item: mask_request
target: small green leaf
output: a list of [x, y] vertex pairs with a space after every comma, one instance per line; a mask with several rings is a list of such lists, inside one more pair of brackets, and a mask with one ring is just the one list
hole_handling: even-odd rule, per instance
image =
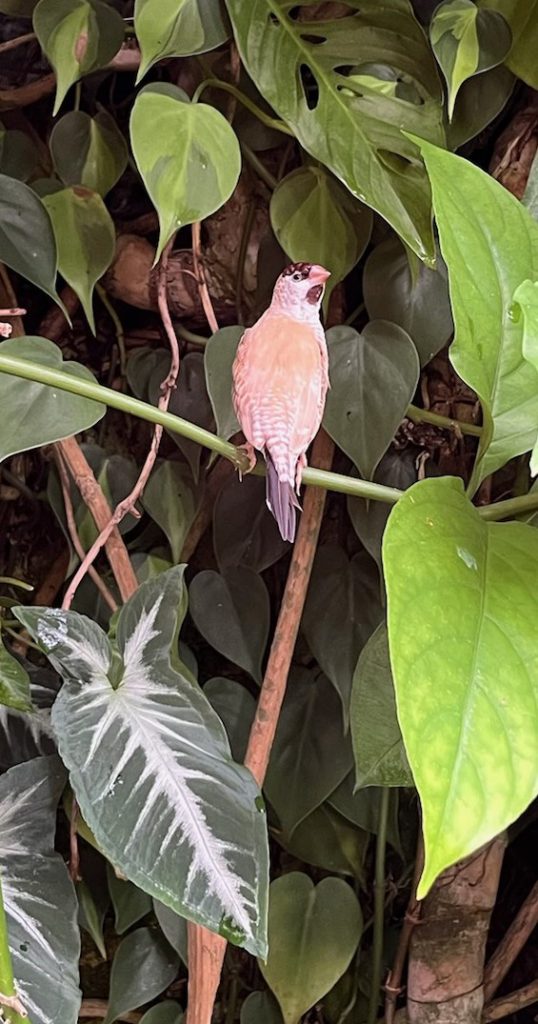
[[115, 930], [118, 935], [124, 934], [131, 926], [139, 921], [152, 910], [152, 901], [149, 895], [133, 883], [123, 879], [118, 878], [111, 864], [107, 862], [107, 875], [108, 887], [114, 911], [115, 921]]
[[146, 87], [137, 95], [131, 116], [130, 127], [132, 149], [146, 188], [159, 216], [160, 232], [155, 262], [159, 259], [165, 245], [179, 228], [204, 219], [217, 210], [230, 198], [236, 186], [241, 166], [241, 155], [237, 137], [223, 115], [213, 107], [203, 103], [191, 103], [183, 90], [168, 84], [155, 84]]
[[536, 58], [538, 50], [538, 0], [477, 0], [480, 8], [497, 11], [507, 20], [512, 32], [513, 42], [506, 62], [511, 71], [534, 89], [538, 89], [538, 68]]
[[473, 0], [444, 0], [434, 12], [430, 25], [430, 38], [436, 58], [442, 70], [448, 86], [448, 112], [450, 121], [453, 115], [456, 97], [461, 86], [469, 77], [502, 64], [512, 46], [512, 34], [509, 26], [502, 14], [485, 8], [479, 10]]
[[167, 941], [172, 948], [178, 955], [184, 964], [188, 966], [188, 943], [187, 920], [176, 913], [169, 907], [155, 899], [153, 901], [154, 912], [160, 927]]
[[142, 59], [137, 79], [137, 83], [156, 62], [166, 57], [177, 56], [185, 56], [207, 52], [219, 46], [229, 38], [231, 32], [223, 0], [135, 0], [135, 31], [142, 53]]
[[53, 114], [56, 115], [68, 90], [79, 78], [106, 65], [116, 54], [124, 40], [124, 25], [120, 14], [109, 5], [101, 0], [40, 0], [33, 13], [33, 26], [41, 46], [56, 74], [57, 79], [56, 96]]
[[342, 736], [342, 717], [340, 700], [335, 690], [323, 674], [297, 668], [292, 669], [276, 732], [264, 789], [268, 799], [275, 811], [286, 834], [290, 836], [301, 821], [323, 802], [349, 772], [353, 762], [351, 746]]
[[447, 129], [447, 138], [448, 148], [452, 150], [459, 149], [468, 141], [479, 135], [503, 110], [514, 89], [516, 78], [505, 65], [500, 65], [495, 68], [473, 77], [465, 82], [458, 93], [452, 120]]
[[175, 980], [180, 962], [176, 955], [158, 932], [146, 927], [135, 930], [123, 939], [115, 954], [111, 971], [108, 1010], [103, 1024], [111, 1024], [124, 1014], [153, 1000], [165, 990]]
[[332, 290], [358, 262], [370, 240], [373, 222], [372, 211], [354, 198], [344, 186], [320, 166], [308, 165], [291, 172], [279, 183], [272, 196], [270, 206], [271, 223], [277, 239], [291, 261], [307, 261], [321, 264], [332, 273], [327, 287]]
[[282, 1017], [278, 1005], [269, 991], [256, 991], [250, 993], [245, 1000], [241, 1008], [240, 1020], [240, 1024], [283, 1024]]
[[50, 218], [39, 199], [31, 188], [15, 179], [0, 175], [0, 259], [16, 272], [46, 293], [63, 309], [64, 308], [56, 292], [57, 255], [55, 238]]
[[72, 111], [64, 115], [54, 127], [50, 138], [49, 145], [56, 172], [65, 185], [79, 185], [98, 193], [104, 197], [114, 186], [125, 170], [128, 160], [128, 149], [124, 138], [112, 117], [103, 108], [94, 118], [82, 111]]
[[[468, 492], [473, 494], [482, 480], [514, 457], [531, 449], [535, 442], [538, 425], [538, 375], [524, 357], [522, 349], [523, 319], [514, 315], [513, 298], [516, 289], [525, 279], [538, 279], [538, 226], [518, 200], [483, 171], [466, 160], [417, 140], [423, 154], [432, 185], [433, 199], [442, 253], [448, 269], [456, 336], [450, 350], [450, 359], [457, 373], [480, 397], [484, 423], [478, 454]], [[499, 245], [499, 223], [503, 224], [503, 243]]]
[[392, 237], [375, 247], [366, 260], [363, 277], [364, 300], [370, 320], [388, 320], [398, 325], [409, 334], [419, 354], [421, 365], [426, 365], [440, 349], [444, 347], [452, 334], [453, 327], [446, 268], [438, 253], [435, 271], [420, 263], [417, 275], [412, 273], [409, 258], [402, 244], [396, 237]]
[[[203, 358], [201, 353], [191, 352], [182, 358], [178, 384], [171, 397], [169, 404], [170, 412], [213, 432], [214, 427], [212, 409], [206, 389]], [[168, 374], [170, 366], [170, 352], [160, 351], [152, 370], [148, 386], [148, 400], [156, 405], [161, 394], [161, 384]], [[170, 436], [189, 464], [195, 483], [199, 483], [200, 463], [203, 450], [200, 445], [171, 431]]]
[[187, 467], [168, 459], [158, 462], [148, 481], [142, 499], [142, 503], [145, 510], [163, 531], [170, 545], [173, 563], [179, 563], [184, 541], [196, 514], [200, 496]]
[[80, 927], [88, 932], [103, 960], [107, 960], [107, 953], [103, 933], [103, 924], [109, 903], [108, 896], [105, 889], [105, 899], [101, 898], [97, 900], [93, 895], [91, 890], [84, 880], [80, 880], [76, 884], [79, 911], [78, 918]]
[[[328, 798], [327, 804], [347, 820], [351, 822], [358, 828], [372, 835], [377, 835], [378, 831], [380, 815], [380, 808], [384, 787], [380, 787], [368, 785], [364, 788], [356, 790], [355, 772], [350, 772]], [[395, 788], [390, 791], [387, 827], [387, 840], [397, 852], [401, 853], [401, 846], [398, 817], [399, 791]]]
[[285, 1024], [298, 1024], [303, 1014], [327, 993], [347, 969], [357, 948], [362, 930], [362, 915], [358, 901], [351, 887], [341, 879], [325, 878], [316, 887], [308, 876], [299, 872], [291, 872], [275, 880], [270, 887], [269, 910], [269, 952], [266, 962], [258, 961], [262, 974], [280, 1004]]
[[4, 645], [1, 633], [0, 634], [0, 704], [23, 712], [31, 710], [32, 706], [30, 695], [30, 679], [27, 672], [17, 659], [10, 654]]
[[282, 847], [294, 857], [303, 862], [330, 872], [350, 875], [364, 882], [364, 859], [370, 837], [366, 832], [360, 829], [339, 813], [329, 803], [324, 802], [303, 820], [294, 830], [291, 836], [283, 832], [277, 832], [275, 837]]
[[[104, 416], [107, 407], [97, 402], [35, 382], [18, 378], [2, 372], [0, 376], [0, 407], [2, 411], [2, 419], [0, 423], [0, 461], [13, 454], [42, 446], [73, 435], [92, 426]], [[95, 378], [85, 367], [73, 362], [63, 362], [61, 349], [48, 340], [38, 337], [25, 337], [5, 340], [0, 346], [0, 353], [53, 369], [59, 369], [73, 377], [95, 383]]]
[[538, 535], [532, 527], [519, 523], [485, 523], [464, 495], [462, 482], [453, 478], [423, 480], [410, 489], [392, 511], [384, 538], [383, 554], [388, 600], [389, 643], [399, 721], [409, 762], [421, 800], [426, 861], [416, 896], [422, 900], [441, 871], [473, 852], [501, 832], [523, 812], [537, 792], [536, 751], [538, 744], [538, 640], [536, 630], [536, 575], [538, 571]]
[[211, 336], [204, 350], [204, 362], [207, 391], [210, 399], [217, 428], [218, 436], [227, 440], [240, 430], [232, 402], [232, 366], [239, 342], [244, 333], [244, 328], [239, 326], [230, 326], [221, 329]]
[[355, 761], [357, 786], [412, 786], [413, 782], [408, 763], [397, 718], [394, 687], [390, 665], [386, 624], [382, 623], [375, 631], [365, 645], [359, 657], [354, 674], [350, 708], [351, 732]]
[[269, 633], [270, 617], [269, 594], [261, 577], [251, 570], [239, 566], [221, 574], [211, 570], [206, 570], [196, 574], [189, 587], [190, 612], [196, 627], [209, 644], [235, 664], [246, 670], [257, 682], [261, 683], [261, 665]]
[[275, 563], [289, 550], [289, 543], [282, 540], [276, 521], [267, 508], [265, 479], [249, 474], [241, 480], [235, 472], [221, 490], [215, 502], [213, 512], [213, 543], [219, 570], [224, 573], [230, 567], [243, 566], [259, 573]]
[[184, 1017], [181, 1006], [176, 1002], [172, 1000], [164, 1000], [147, 1010], [140, 1020], [140, 1024], [182, 1024]]
[[58, 253], [58, 270], [77, 294], [82, 304], [91, 329], [95, 335], [95, 324], [92, 301], [93, 291], [96, 283], [109, 267], [114, 257], [116, 237], [114, 225], [100, 195], [81, 186], [73, 186], [43, 197], [42, 201], [52, 221]]
[[220, 677], [214, 677], [205, 684], [203, 690], [205, 695], [225, 726], [233, 757], [236, 762], [240, 763], [244, 762], [251, 727], [255, 712], [256, 702], [246, 687], [231, 679]]
[[33, 175], [39, 165], [39, 155], [36, 145], [27, 133], [17, 130], [5, 130], [0, 122], [0, 174], [25, 182]]
[[388, 321], [379, 320], [368, 323], [360, 335], [351, 327], [333, 327], [327, 333], [331, 387], [328, 393], [323, 422], [324, 427], [335, 442], [354, 462], [363, 478], [371, 480], [377, 466], [390, 444], [416, 390], [420, 369], [417, 352], [411, 338], [403, 329]]

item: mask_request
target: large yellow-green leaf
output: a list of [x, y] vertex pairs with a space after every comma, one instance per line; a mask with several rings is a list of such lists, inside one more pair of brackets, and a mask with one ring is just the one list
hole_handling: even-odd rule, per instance
[[58, 270], [79, 297], [91, 329], [95, 335], [95, 324], [92, 299], [95, 285], [109, 267], [114, 256], [116, 237], [114, 224], [100, 195], [80, 186], [71, 186], [43, 197], [42, 201], [52, 221], [58, 253]]
[[[521, 309], [521, 314], [523, 318], [523, 356], [538, 371], [538, 282], [526, 280], [514, 292], [514, 299]], [[530, 467], [532, 477], [538, 473], [538, 440], [534, 446], [531, 456]], [[516, 309], [514, 312], [517, 316]]]
[[174, 232], [180, 228], [207, 217], [221, 207], [233, 193], [240, 173], [241, 159], [239, 144], [234, 131], [221, 113], [213, 107], [203, 103], [191, 103], [186, 93], [173, 85], [155, 84], [146, 87], [138, 94], [131, 115], [130, 130], [133, 152], [148, 193], [159, 215], [160, 233], [156, 259]]
[[[393, 0], [382, 4], [375, 0], [348, 0], [346, 16], [319, 18], [319, 5], [306, 0], [299, 5], [293, 0], [226, 0], [244, 65], [265, 98], [291, 127], [304, 149], [331, 169], [356, 196], [383, 216], [422, 259], [433, 260], [429, 186], [415, 147], [402, 134], [402, 128], [442, 145], [445, 139], [442, 124], [442, 93], [433, 56], [408, 0]], [[397, 85], [386, 92], [386, 78], [394, 77]]]
[[473, 0], [444, 0], [435, 11], [430, 24], [430, 37], [433, 49], [447, 82], [449, 119], [452, 119], [456, 97], [461, 86], [469, 77], [501, 64], [509, 51], [512, 43], [512, 35], [508, 24], [502, 14], [486, 9], [479, 10]]
[[224, 5], [223, 0], [136, 0], [134, 13], [135, 31], [142, 53], [142, 58], [137, 78], [138, 82], [156, 62], [166, 57], [181, 56], [206, 52], [220, 46], [230, 36], [230, 28]]
[[353, 889], [341, 879], [325, 878], [316, 887], [308, 876], [300, 872], [290, 872], [275, 880], [270, 886], [268, 934], [269, 938], [269, 952], [266, 962], [259, 961], [259, 966], [266, 981], [280, 1004], [285, 1024], [298, 1024], [303, 1014], [328, 992], [348, 967], [356, 950], [362, 930], [362, 916], [360, 906]]
[[480, 8], [493, 9], [501, 13], [508, 22], [512, 31], [513, 41], [506, 63], [511, 70], [533, 88], [538, 88], [538, 62], [536, 57], [538, 50], [538, 0], [477, 0]]
[[40, 0], [33, 13], [34, 30], [43, 50], [55, 71], [57, 80], [55, 104], [53, 114], [57, 113], [70, 86], [82, 76], [106, 65], [118, 51], [124, 39], [124, 25], [120, 14], [111, 6], [101, 0]]
[[277, 239], [291, 261], [296, 262], [303, 261], [314, 262], [326, 267], [332, 273], [328, 283], [329, 294], [333, 287], [342, 280], [359, 260], [369, 242], [372, 229], [373, 217], [371, 210], [355, 199], [341, 183], [319, 166], [307, 166], [294, 170], [281, 181], [273, 193], [270, 206], [271, 223]]
[[522, 523], [485, 523], [463, 493], [463, 484], [454, 478], [427, 479], [414, 485], [393, 509], [385, 532], [383, 555], [388, 601], [389, 648], [396, 692], [397, 711], [409, 762], [422, 804], [425, 862], [417, 897], [423, 898], [438, 875], [447, 867], [474, 851], [517, 819], [538, 792], [538, 650], [537, 613], [538, 536], [535, 528]]
[[450, 358], [457, 373], [479, 396], [482, 407], [484, 427], [470, 487], [472, 493], [484, 478], [513, 458], [533, 448], [538, 428], [538, 373], [523, 356], [523, 320], [514, 313], [514, 291], [524, 280], [538, 278], [538, 226], [518, 200], [482, 170], [462, 158], [420, 141], [432, 188], [434, 209], [438, 227], [442, 254], [448, 269], [450, 291], [455, 327], [455, 338], [450, 350]]
[[72, 111], [64, 115], [55, 126], [51, 135], [49, 145], [56, 170], [65, 185], [81, 185], [104, 196], [115, 184], [126, 168], [128, 159], [127, 145], [123, 136], [112, 117], [104, 109], [99, 111], [94, 118], [82, 111]]

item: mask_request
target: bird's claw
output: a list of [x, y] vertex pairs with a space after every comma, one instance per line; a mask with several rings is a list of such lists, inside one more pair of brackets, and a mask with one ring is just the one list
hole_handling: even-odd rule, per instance
[[[240, 481], [242, 481], [243, 476], [252, 471], [256, 465], [257, 460], [254, 447], [248, 443], [237, 446], [238, 453], [241, 453], [241, 458], [238, 459], [237, 466]], [[248, 464], [245, 466], [245, 458]]]

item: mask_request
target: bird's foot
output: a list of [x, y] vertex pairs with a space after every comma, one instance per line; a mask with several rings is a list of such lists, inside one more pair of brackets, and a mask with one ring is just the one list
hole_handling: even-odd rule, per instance
[[[237, 446], [237, 451], [246, 458], [241, 457], [240, 462], [238, 459], [237, 467], [240, 481], [242, 481], [243, 476], [252, 471], [256, 465], [257, 460], [254, 447], [248, 443]], [[245, 466], [245, 458], [248, 464]]]
[[302, 475], [303, 471], [307, 466], [307, 459], [306, 454], [302, 453], [299, 457], [297, 464], [296, 471], [296, 493], [299, 494], [302, 481]]

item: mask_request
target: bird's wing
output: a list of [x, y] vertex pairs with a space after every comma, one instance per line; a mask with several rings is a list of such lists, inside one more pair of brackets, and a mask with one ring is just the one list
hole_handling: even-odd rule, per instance
[[327, 386], [326, 354], [323, 338], [314, 327], [289, 317], [274, 314], [268, 311], [253, 327], [246, 331], [239, 345], [233, 370], [234, 384], [234, 402], [239, 421], [247, 440], [258, 449], [268, 449], [275, 461], [288, 463], [294, 467], [298, 457], [308, 446], [317, 432], [322, 418]]

